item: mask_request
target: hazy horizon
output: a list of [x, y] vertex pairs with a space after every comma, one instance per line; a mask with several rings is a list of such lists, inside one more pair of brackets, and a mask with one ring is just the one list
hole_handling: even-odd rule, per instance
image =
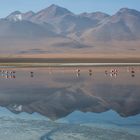
[[76, 14], [79, 14], [83, 12], [94, 12], [99, 11], [104, 12], [111, 15], [118, 11], [119, 9], [123, 8], [127, 8], [134, 9], [140, 11], [140, 6], [139, 8], [140, 2], [140, 1], [134, 0], [133, 1], [129, 0], [120, 0], [112, 2], [111, 0], [108, 0], [104, 2], [100, 0], [99, 1], [95, 0], [89, 0], [80, 2], [82, 1], [80, 0], [75, 1], [73, 0], [69, 1], [63, 0], [51, 0], [33, 1], [34, 0], [26, 1], [22, 1], [22, 2], [18, 0], [12, 0], [12, 3], [11, 0], [5, 0], [0, 7], [1, 9], [0, 18], [2, 18], [6, 16], [11, 13], [11, 12], [16, 11], [26, 12], [31, 10], [32, 11], [37, 12], [42, 9], [48, 7], [53, 4], [58, 5], [58, 6], [66, 8]]

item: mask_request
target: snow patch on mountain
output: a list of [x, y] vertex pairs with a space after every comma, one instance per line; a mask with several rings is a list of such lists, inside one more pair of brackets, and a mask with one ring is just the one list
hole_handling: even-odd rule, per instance
[[22, 21], [22, 14], [18, 14], [14, 16], [13, 19], [15, 21]]

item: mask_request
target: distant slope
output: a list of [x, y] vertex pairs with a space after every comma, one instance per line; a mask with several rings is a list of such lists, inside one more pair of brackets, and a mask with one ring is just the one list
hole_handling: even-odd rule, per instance
[[7, 38], [5, 37], [18, 38], [34, 38], [38, 37], [40, 38], [48, 36], [46, 37], [53, 37], [51, 36], [55, 37], [56, 35], [56, 34], [43, 28], [43, 27], [37, 24], [33, 23], [29, 21], [22, 20], [16, 21], [13, 20], [13, 21], [5, 19], [1, 19], [0, 22], [0, 37], [3, 37]]
[[[23, 46], [20, 48], [27, 48], [31, 46], [36, 49], [42, 49], [51, 48], [51, 52], [66, 52], [72, 51], [72, 49], [79, 49], [79, 52], [84, 51], [88, 52], [110, 50], [122, 50], [127, 50], [134, 51], [139, 49], [140, 35], [140, 12], [132, 9], [124, 8], [120, 9], [117, 13], [112, 16], [102, 12], [82, 13], [78, 15], [75, 14], [65, 8], [58, 6], [54, 4], [44, 9], [43, 9], [36, 13], [32, 11], [29, 11], [25, 13], [18, 11], [13, 12], [6, 17], [0, 20], [0, 45], [1, 45], [0, 49], [3, 50], [7, 48], [10, 48], [14, 50], [14, 46], [16, 46], [16, 51], [18, 48], [17, 46]], [[109, 49], [104, 49], [106, 45]], [[14, 41], [9, 42], [12, 38]], [[82, 51], [81, 48], [86, 48]]]
[[101, 23], [95, 28], [93, 28], [87, 31], [83, 34], [84, 38], [88, 37], [97, 41], [111, 41], [113, 40], [122, 41], [139, 40], [140, 38], [140, 12], [138, 12], [138, 11], [125, 8], [122, 9], [114, 15], [108, 18]]

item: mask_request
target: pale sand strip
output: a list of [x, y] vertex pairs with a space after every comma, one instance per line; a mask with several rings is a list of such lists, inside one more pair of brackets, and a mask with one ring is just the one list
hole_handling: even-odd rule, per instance
[[84, 67], [93, 66], [97, 67], [95, 66], [140, 66], [140, 63], [0, 63], [0, 68], [12, 68], [16, 67], [14, 68], [19, 67], [75, 67], [82, 66]]

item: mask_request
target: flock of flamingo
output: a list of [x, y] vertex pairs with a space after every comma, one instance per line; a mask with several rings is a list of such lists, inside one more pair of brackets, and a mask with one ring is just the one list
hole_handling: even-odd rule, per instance
[[[0, 70], [0, 78], [11, 79], [15, 79], [16, 77], [16, 71], [14, 70]], [[111, 77], [117, 77], [118, 73], [119, 73], [119, 69], [117, 68], [112, 68], [108, 70], [105, 70], [104, 72], [106, 77], [107, 76], [109, 75]], [[136, 71], [134, 67], [128, 67], [127, 70], [127, 72], [131, 74], [132, 77], [136, 77], [135, 76]], [[82, 71], [79, 67], [78, 69], [75, 70], [77, 77], [79, 77]], [[93, 69], [88, 69], [88, 72], [89, 76], [92, 76], [94, 72]], [[32, 71], [30, 71], [29, 74], [32, 79], [34, 76], [34, 72]]]

